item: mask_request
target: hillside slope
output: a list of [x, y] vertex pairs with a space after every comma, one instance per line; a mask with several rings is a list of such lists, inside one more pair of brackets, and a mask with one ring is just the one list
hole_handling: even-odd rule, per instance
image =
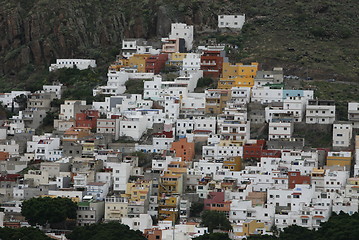
[[127, 37], [157, 38], [168, 35], [171, 22], [183, 22], [194, 24], [197, 38], [220, 37], [220, 33], [216, 30], [217, 14], [246, 13], [247, 22], [241, 35], [235, 37], [240, 48], [240, 53], [234, 56], [235, 60], [248, 62], [255, 60], [260, 61], [264, 68], [283, 65], [289, 74], [347, 80], [354, 80], [358, 77], [359, 69], [358, 48], [357, 48], [359, 24], [357, 23], [359, 7], [355, 0], [338, 1], [334, 0], [301, 1], [291, 0], [184, 0], [180, 2], [165, 0], [143, 0], [135, 1], [113, 0], [78, 0], [74, 1], [66, 0], [53, 1], [45, 0], [0, 0], [0, 80], [0, 92], [15, 87], [19, 89], [32, 89], [44, 76], [50, 63], [54, 62], [56, 58], [95, 58], [100, 65], [106, 66], [119, 52], [122, 38]]

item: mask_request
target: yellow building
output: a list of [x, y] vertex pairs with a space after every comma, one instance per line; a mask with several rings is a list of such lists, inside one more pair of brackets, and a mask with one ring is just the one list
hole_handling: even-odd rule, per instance
[[150, 58], [150, 54], [134, 54], [133, 56], [129, 58], [128, 65], [128, 67], [135, 68], [137, 68], [137, 71], [143, 73], [147, 71], [145, 69], [146, 65], [146, 60], [149, 56]]
[[351, 152], [347, 152], [341, 151], [343, 152], [328, 152], [327, 161], [327, 166], [340, 166], [345, 167], [349, 170], [351, 166], [352, 160], [352, 154]]
[[178, 217], [178, 209], [179, 197], [177, 196], [172, 196], [170, 197], [163, 197], [159, 198], [158, 217], [160, 221], [176, 221], [176, 220]]
[[232, 65], [228, 62], [224, 62], [223, 64], [223, 68], [222, 77], [218, 83], [218, 88], [221, 89], [230, 89], [233, 87], [253, 87], [254, 85], [254, 79], [257, 73], [258, 69], [258, 63], [254, 62], [249, 65], [245, 65], [241, 63], [236, 63], [238, 64]]
[[187, 169], [189, 168], [190, 164], [190, 162], [186, 162], [182, 161], [181, 162], [177, 161], [171, 161], [168, 166], [168, 170], [172, 172], [174, 174], [183, 174], [187, 173]]
[[187, 53], [171, 53], [170, 56], [170, 65], [175, 66], [182, 66], [183, 64], [184, 57], [185, 59], [187, 55]]
[[260, 222], [257, 222], [257, 220], [246, 220], [241, 226], [239, 225], [234, 226], [234, 235], [239, 237], [242, 236], [247, 236], [258, 235], [262, 234], [266, 231], [265, 226], [265, 224]]
[[239, 156], [235, 157], [233, 157], [227, 160], [224, 160], [223, 163], [223, 168], [228, 169], [231, 171], [240, 171], [241, 169], [242, 158]]
[[93, 156], [95, 149], [95, 147], [94, 140], [85, 140], [84, 142], [83, 140], [81, 144], [83, 149], [82, 152], [83, 155], [92, 156]]
[[170, 171], [167, 171], [160, 177], [159, 182], [159, 196], [177, 194], [182, 194], [183, 190], [183, 175], [181, 174], [177, 174]]
[[139, 181], [130, 183], [127, 183], [126, 192], [125, 196], [128, 197], [129, 201], [136, 201], [134, 202], [144, 201], [147, 199], [150, 188], [152, 181], [140, 180]]
[[205, 91], [205, 113], [208, 114], [213, 114], [215, 115], [222, 114], [227, 103], [231, 98], [231, 91], [228, 89], [209, 89]]
[[125, 67], [132, 68], [136, 68], [138, 72], [146, 72], [145, 69], [146, 63], [146, 59], [152, 55], [149, 54], [134, 54], [134, 55], [127, 59], [119, 59], [110, 65], [109, 69], [118, 71], [122, 68], [127, 68]]

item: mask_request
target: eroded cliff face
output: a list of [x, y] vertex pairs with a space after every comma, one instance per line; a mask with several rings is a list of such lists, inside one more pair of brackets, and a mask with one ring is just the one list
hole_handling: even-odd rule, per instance
[[54, 59], [63, 57], [68, 58], [84, 56], [88, 54], [87, 50], [90, 48], [95, 48], [103, 46], [118, 45], [123, 35], [125, 22], [124, 21], [123, 13], [111, 14], [104, 9], [97, 11], [89, 4], [73, 6], [69, 1], [55, 1], [52, 3], [40, 3], [43, 1], [37, 1], [34, 5], [27, 9], [21, 3], [13, 4], [4, 4], [0, 11], [0, 74], [16, 73], [17, 70], [29, 64], [32, 64], [39, 67], [44, 66], [48, 66]]
[[61, 0], [57, 1], [41, 0], [0, 0], [0, 75], [16, 75], [20, 70], [30, 66], [36, 70], [46, 68], [58, 58], [81, 58], [90, 57], [98, 59], [103, 58], [102, 54], [109, 50], [115, 51], [120, 49], [123, 37], [152, 38], [167, 36], [170, 30], [171, 22], [184, 22], [195, 25], [198, 30], [205, 28], [216, 23], [216, 14], [211, 7], [212, 2], [219, 2], [217, 1], [189, 0], [178, 2], [166, 0], [145, 0], [135, 1], [113, 0]]

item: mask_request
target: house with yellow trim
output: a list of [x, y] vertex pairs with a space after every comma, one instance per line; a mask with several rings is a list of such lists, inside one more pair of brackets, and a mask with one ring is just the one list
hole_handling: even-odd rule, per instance
[[256, 76], [258, 69], [258, 63], [256, 62], [252, 62], [251, 65], [245, 65], [241, 63], [237, 63], [233, 65], [227, 62], [224, 62], [223, 65], [222, 77], [218, 83], [218, 88], [221, 89], [230, 89], [233, 87], [253, 87], [254, 85], [254, 79]]
[[347, 151], [341, 151], [339, 152], [328, 152], [327, 159], [327, 166], [339, 166], [346, 167], [349, 171], [352, 163], [352, 153]]
[[233, 226], [233, 234], [235, 237], [235, 239], [239, 237], [246, 237], [256, 235], [260, 235], [266, 232], [265, 224], [256, 220], [247, 220], [241, 224], [237, 224]]

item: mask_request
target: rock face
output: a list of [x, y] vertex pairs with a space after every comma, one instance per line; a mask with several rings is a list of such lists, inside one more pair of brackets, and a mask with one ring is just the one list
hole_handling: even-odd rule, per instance
[[217, 16], [209, 10], [207, 15], [202, 13], [210, 9], [209, 2], [198, 0], [192, 0], [179, 3], [167, 0], [143, 0], [135, 1], [113, 0], [78, 0], [74, 1], [68, 0], [51, 1], [47, 0], [0, 0], [0, 75], [15, 75], [20, 70], [30, 64], [37, 69], [45, 68], [57, 58], [77, 58], [86, 57], [101, 58], [104, 52], [110, 49], [117, 52], [121, 46], [121, 41], [123, 37], [148, 38], [167, 36], [170, 30], [171, 22], [183, 22], [198, 25], [213, 23]]
[[[10, 1], [2, 1], [1, 5], [4, 6], [0, 10], [0, 51], [0, 74], [6, 74], [17, 71], [28, 64], [32, 64], [36, 66], [47, 66], [57, 58], [69, 58], [89, 55], [86, 49], [96, 48], [102, 46], [118, 45], [123, 35], [124, 27], [123, 13], [113, 14], [109, 14], [108, 9], [104, 8], [99, 9], [92, 7], [90, 3], [83, 1], [34, 1], [35, 3], [31, 5], [30, 1], [21, 1], [16, 4]], [[83, 2], [81, 5], [77, 2]]]
[[[136, 1], [116, 0], [0, 0], [0, 93], [3, 81], [9, 82], [9, 88], [23, 82], [36, 82], [37, 75], [31, 74], [45, 69], [58, 58], [93, 58], [97, 60], [98, 65], [106, 65], [119, 53], [122, 38], [141, 38], [152, 39], [167, 36], [172, 22], [183, 22], [194, 26], [196, 36], [205, 35], [211, 37], [216, 36], [218, 41], [229, 42], [239, 46], [241, 50], [236, 60], [247, 62], [259, 61], [268, 69], [274, 66], [282, 66], [293, 74], [298, 74], [309, 67], [311, 76], [320, 75], [327, 77], [328, 73], [346, 76], [350, 80], [356, 80], [359, 72], [358, 47], [357, 0], [349, 0], [344, 5], [336, 0], [316, 1], [303, 5], [294, 0], [271, 0], [267, 1], [257, 0], [250, 1], [240, 0], [185, 0], [181, 1], [165, 0], [140, 0]], [[218, 14], [235, 14], [246, 14], [247, 21], [240, 37], [220, 35], [216, 29]], [[13, 76], [15, 82], [3, 80]]]
[[0, 75], [16, 75], [18, 71], [31, 64], [35, 69], [47, 68], [57, 58], [75, 58], [87, 57], [100, 58], [104, 51], [111, 49], [118, 51], [121, 46], [122, 37], [148, 38], [165, 36], [169, 33], [171, 22], [184, 21], [190, 23], [203, 23], [202, 14], [197, 12], [198, 8], [187, 7], [193, 3], [181, 6], [183, 9], [177, 9], [177, 5], [169, 1], [144, 0], [140, 1], [106, 0], [79, 0], [75, 1], [65, 0], [56, 1], [42, 0], [0, 0], [0, 51]]

